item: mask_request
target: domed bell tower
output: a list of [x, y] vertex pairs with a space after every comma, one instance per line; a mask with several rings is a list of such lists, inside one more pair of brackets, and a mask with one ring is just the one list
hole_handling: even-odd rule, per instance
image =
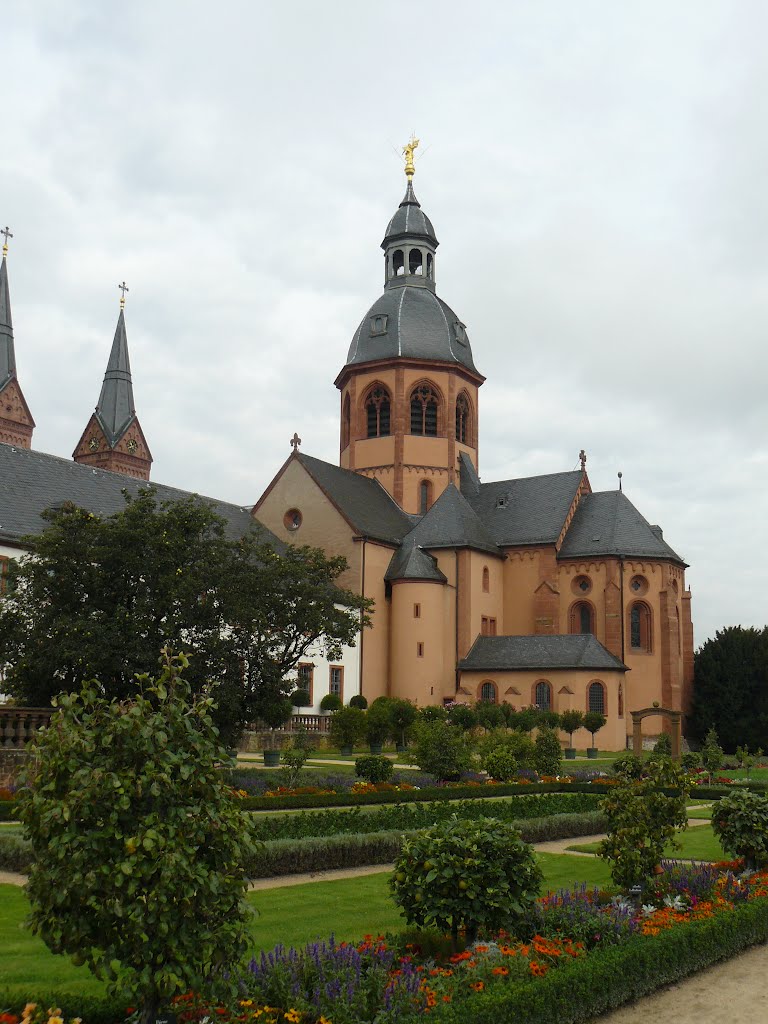
[[478, 469], [478, 389], [485, 379], [475, 368], [465, 324], [436, 293], [435, 276], [437, 240], [432, 223], [421, 208], [413, 190], [414, 153], [419, 141], [413, 137], [404, 149], [407, 183], [406, 194], [388, 225], [381, 245], [385, 261], [384, 292], [364, 317], [353, 338], [345, 365], [335, 382], [341, 393], [340, 466], [376, 478], [408, 513], [424, 513], [450, 482], [458, 482], [458, 458], [464, 452]]

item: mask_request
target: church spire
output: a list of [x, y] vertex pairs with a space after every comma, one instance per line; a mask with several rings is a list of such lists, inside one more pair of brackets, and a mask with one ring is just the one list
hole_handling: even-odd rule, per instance
[[25, 400], [17, 379], [13, 328], [7, 268], [8, 240], [14, 236], [6, 225], [0, 232], [4, 239], [0, 264], [0, 442], [30, 449], [32, 434], [35, 424]]
[[125, 293], [129, 290], [124, 281], [118, 286], [121, 291], [120, 308], [116, 329], [105, 374], [96, 408], [73, 454], [75, 462], [95, 465], [107, 470], [148, 480], [152, 458], [136, 415], [135, 409], [125, 321]]

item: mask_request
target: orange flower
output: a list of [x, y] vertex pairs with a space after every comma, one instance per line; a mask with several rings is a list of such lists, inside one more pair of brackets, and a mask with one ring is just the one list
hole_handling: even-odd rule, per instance
[[500, 966], [493, 968], [492, 973], [494, 975], [503, 976], [507, 976], [509, 973], [509, 969], [505, 967]]
[[470, 988], [474, 991], [478, 992], [483, 990], [485, 986], [483, 981], [477, 981], [470, 984]]
[[538, 977], [542, 977], [546, 974], [548, 970], [548, 966], [544, 964], [534, 961], [530, 961], [530, 970], [531, 974]]

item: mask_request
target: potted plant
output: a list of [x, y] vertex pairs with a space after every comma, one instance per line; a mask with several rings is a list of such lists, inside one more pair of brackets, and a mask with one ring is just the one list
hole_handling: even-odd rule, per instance
[[362, 738], [365, 732], [365, 726], [366, 712], [358, 708], [347, 706], [340, 708], [334, 712], [331, 719], [330, 734], [332, 743], [339, 748], [340, 752], [343, 756], [350, 756], [354, 747]]
[[571, 709], [564, 711], [561, 715], [561, 727], [569, 736], [569, 745], [565, 750], [565, 759], [575, 759], [576, 755], [576, 750], [573, 745], [573, 733], [579, 729], [584, 725], [584, 716], [582, 712], [576, 709]]
[[[261, 717], [265, 724], [272, 730], [279, 730], [291, 717], [293, 706], [290, 700], [285, 697], [279, 697], [261, 709]], [[262, 734], [264, 767], [275, 767], [279, 765], [280, 757], [281, 736], [274, 732]]]
[[595, 733], [605, 726], [607, 719], [602, 713], [590, 711], [584, 715], [583, 726], [592, 734], [592, 746], [587, 749], [587, 757], [594, 760], [598, 755], [598, 751], [595, 745]]
[[298, 688], [292, 692], [289, 698], [293, 707], [298, 710], [302, 708], [311, 706], [311, 701], [309, 691], [303, 688]]
[[361, 694], [355, 694], [350, 698], [349, 703], [350, 706], [364, 710], [366, 710], [368, 706], [367, 698]]
[[392, 699], [389, 708], [390, 730], [395, 737], [397, 753], [401, 753], [406, 750], [408, 736], [416, 720], [417, 714], [417, 707], [411, 702], [404, 699]]
[[328, 693], [321, 698], [320, 707], [321, 712], [336, 712], [343, 706], [341, 699], [337, 693]]
[[366, 737], [370, 746], [371, 754], [381, 754], [384, 742], [389, 736], [392, 729], [390, 714], [390, 706], [392, 702], [389, 698], [380, 697], [373, 701], [365, 715], [365, 725]]

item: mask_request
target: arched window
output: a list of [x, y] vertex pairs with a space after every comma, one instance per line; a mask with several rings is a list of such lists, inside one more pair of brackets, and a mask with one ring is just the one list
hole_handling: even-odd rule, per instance
[[492, 703], [497, 703], [497, 688], [495, 683], [491, 681], [485, 681], [481, 683], [479, 697], [480, 701]]
[[419, 505], [420, 513], [422, 514], [426, 513], [432, 503], [432, 485], [430, 481], [426, 480], [422, 480], [419, 489]]
[[482, 572], [482, 589], [484, 593], [489, 593], [490, 589], [490, 577], [489, 568], [486, 566], [484, 566]]
[[351, 419], [350, 400], [349, 393], [344, 397], [342, 419], [341, 444], [342, 450], [346, 448], [349, 444], [350, 438], [350, 423]]
[[587, 710], [590, 712], [596, 712], [604, 715], [606, 706], [605, 695], [605, 690], [603, 684], [598, 681], [594, 681], [589, 684], [587, 691]]
[[365, 404], [367, 429], [367, 438], [383, 436], [390, 436], [390, 396], [386, 389], [379, 385], [375, 385], [368, 393]]
[[412, 248], [409, 252], [409, 273], [412, 275], [423, 275], [423, 255], [420, 249]]
[[403, 250], [399, 249], [393, 252], [392, 259], [392, 268], [393, 276], [397, 276], [404, 275], [405, 269], [404, 255]]
[[644, 602], [635, 602], [630, 609], [629, 617], [630, 647], [632, 651], [650, 652], [652, 648], [651, 614], [649, 606]]
[[456, 440], [465, 444], [471, 444], [471, 413], [469, 399], [463, 391], [457, 398], [456, 403]]
[[535, 684], [534, 695], [534, 702], [539, 709], [544, 710], [552, 710], [552, 691], [549, 682], [541, 680]]
[[438, 396], [429, 384], [421, 384], [413, 390], [410, 401], [411, 417], [411, 434], [437, 436], [438, 410]]
[[595, 634], [594, 617], [594, 611], [592, 605], [586, 601], [580, 601], [574, 603], [571, 608], [570, 617], [570, 630], [571, 634]]
[[432, 280], [433, 276], [433, 267], [434, 263], [432, 254], [427, 252], [427, 258], [426, 262], [427, 270], [427, 278]]

